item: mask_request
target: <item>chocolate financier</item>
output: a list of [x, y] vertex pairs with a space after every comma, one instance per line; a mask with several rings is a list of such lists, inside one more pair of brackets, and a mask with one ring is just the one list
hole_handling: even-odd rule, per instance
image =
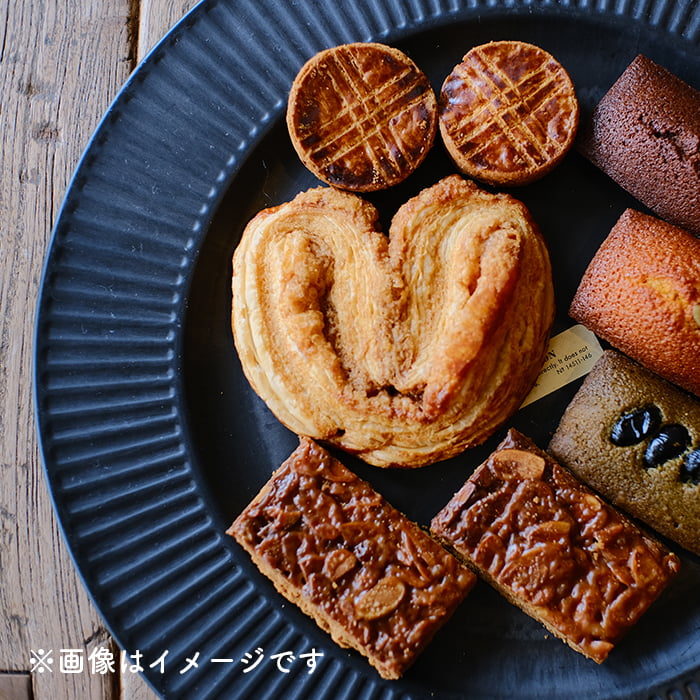
[[472, 48], [442, 84], [439, 106], [439, 126], [444, 143], [455, 164], [467, 175], [492, 185], [524, 185], [542, 177], [557, 165], [572, 146], [579, 121], [579, 108], [573, 84], [565, 69], [547, 52], [536, 46], [518, 41], [496, 41]]
[[417, 168], [433, 145], [437, 127], [437, 100], [428, 79], [408, 56], [399, 50], [382, 44], [357, 42], [334, 47], [316, 54], [302, 67], [293, 83], [288, 101], [287, 124], [293, 145], [305, 166], [322, 181], [341, 189], [362, 192], [384, 189], [399, 183]]
[[643, 55], [637, 55], [595, 108], [590, 122], [582, 132], [581, 152], [611, 178], [661, 218], [700, 237], [700, 92], [663, 67]]

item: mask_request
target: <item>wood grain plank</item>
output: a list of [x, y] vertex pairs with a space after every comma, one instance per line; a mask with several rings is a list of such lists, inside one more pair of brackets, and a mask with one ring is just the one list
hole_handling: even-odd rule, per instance
[[[53, 514], [34, 429], [32, 397], [32, 344], [36, 299], [52, 224], [75, 166], [95, 126], [134, 64], [130, 0], [84, 0], [73, 2], [0, 0], [0, 134], [0, 160], [3, 164], [0, 191], [0, 455], [0, 568], [4, 580], [0, 592], [0, 671], [31, 671], [33, 698], [57, 700], [117, 698], [119, 690], [118, 674], [60, 673], [60, 649], [76, 648], [86, 656], [98, 645], [114, 646], [74, 569]], [[41, 673], [32, 651], [50, 652], [53, 663]]]
[[32, 700], [32, 692], [31, 675], [27, 673], [18, 674], [6, 673], [0, 673], [0, 700]]
[[198, 0], [141, 0], [140, 9], [137, 58], [140, 62], [147, 54], [166, 33], [175, 24], [191, 9], [197, 4]]

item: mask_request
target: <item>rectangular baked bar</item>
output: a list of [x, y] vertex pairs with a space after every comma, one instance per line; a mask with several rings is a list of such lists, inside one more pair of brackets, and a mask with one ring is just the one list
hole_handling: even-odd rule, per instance
[[298, 447], [227, 530], [251, 556], [258, 569], [272, 581], [279, 592], [313, 618], [340, 646], [354, 648], [366, 657], [385, 679], [399, 679], [476, 583], [476, 576], [422, 529], [386, 502], [383, 497], [316, 443], [303, 437]]
[[502, 594], [582, 654], [601, 664], [620, 638], [631, 628], [676, 574], [680, 564], [678, 558], [611, 507], [519, 432], [511, 430], [503, 441], [431, 523], [431, 532]]
[[566, 409], [548, 447], [550, 454], [579, 478], [587, 483], [617, 507], [643, 522], [661, 534], [700, 556], [700, 401], [617, 351], [607, 349], [588, 375]]

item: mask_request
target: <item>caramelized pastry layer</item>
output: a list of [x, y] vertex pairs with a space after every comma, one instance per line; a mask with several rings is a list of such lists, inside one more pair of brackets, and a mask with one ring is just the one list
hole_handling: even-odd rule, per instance
[[550, 264], [545, 245], [525, 206], [509, 195], [488, 193], [455, 174], [422, 191], [396, 211], [388, 238], [377, 229], [377, 210], [358, 196], [327, 188], [310, 189], [286, 204], [260, 212], [248, 225], [233, 258], [233, 334], [242, 365], [251, 385], [281, 422], [295, 432], [333, 444], [377, 466], [417, 467], [452, 456], [484, 440], [518, 408], [541, 368], [553, 314], [553, 294]]
[[340, 646], [356, 648], [385, 678], [399, 679], [471, 590], [477, 578], [423, 530], [391, 506], [375, 490], [311, 440], [301, 439], [298, 447], [227, 530], [250, 555], [260, 571], [271, 579], [277, 589], [316, 621]]
[[679, 558], [639, 529], [581, 483], [523, 435], [512, 429], [503, 441], [431, 523], [432, 532], [514, 604], [533, 617], [576, 650], [599, 663], [605, 660], [615, 645], [649, 607], [679, 570]]

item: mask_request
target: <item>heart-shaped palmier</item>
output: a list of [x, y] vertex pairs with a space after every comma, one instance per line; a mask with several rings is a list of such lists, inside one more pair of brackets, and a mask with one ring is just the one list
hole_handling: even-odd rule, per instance
[[554, 306], [550, 263], [546, 247], [525, 205], [508, 195], [489, 193], [455, 174], [422, 191], [396, 211], [388, 238], [378, 230], [376, 209], [358, 196], [323, 187], [303, 192], [288, 203], [262, 211], [250, 221], [234, 254], [232, 323], [235, 342], [247, 380], [279, 420], [294, 432], [333, 444], [377, 466], [416, 467], [447, 458], [484, 440], [518, 408], [542, 366]]

